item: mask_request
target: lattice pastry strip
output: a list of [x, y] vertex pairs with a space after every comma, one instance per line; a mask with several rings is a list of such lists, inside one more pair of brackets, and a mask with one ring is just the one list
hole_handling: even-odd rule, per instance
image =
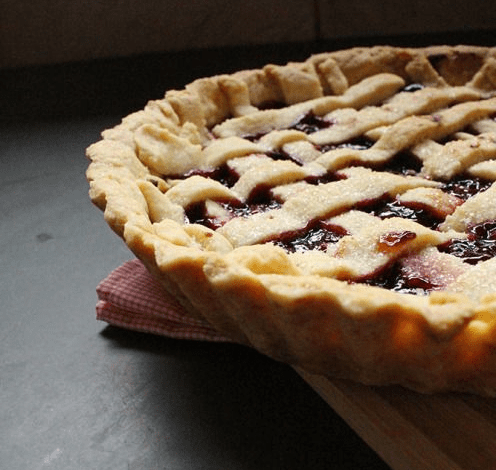
[[[317, 186], [308, 184], [300, 187], [298, 191], [286, 200], [280, 209], [255, 214], [248, 217], [233, 219], [218, 230], [235, 246], [250, 245], [261, 242], [279, 234], [303, 228], [312, 220], [326, 217], [342, 212], [365, 199], [375, 199], [387, 194], [395, 195], [410, 188], [420, 186], [436, 186], [437, 182], [427, 181], [423, 178], [407, 177], [383, 173], [377, 173], [367, 169], [358, 167], [343, 170], [342, 175], [348, 177], [344, 180]], [[363, 186], [364, 179], [368, 181], [367, 185]]]
[[476, 164], [472, 166], [467, 170], [468, 174], [473, 177], [491, 180], [494, 181], [496, 180], [496, 158], [491, 160], [487, 160]]
[[[492, 292], [496, 275], [496, 259], [493, 259], [485, 261], [467, 269], [453, 280], [453, 283], [448, 286], [448, 290], [454, 292], [463, 294], [470, 298], [480, 302], [485, 298], [490, 301], [494, 301], [494, 295]], [[494, 321], [493, 312], [484, 311], [480, 311], [479, 315], [484, 317], [485, 320]]]
[[245, 201], [255, 189], [262, 185], [270, 187], [286, 184], [313, 175], [310, 171], [290, 161], [271, 161], [264, 164], [255, 165], [242, 175], [232, 188], [232, 191], [237, 194], [240, 199]]
[[323, 115], [335, 109], [348, 107], [357, 108], [378, 103], [389, 97], [393, 96], [405, 83], [402, 78], [391, 74], [380, 74], [366, 79], [347, 89], [343, 95], [323, 97], [279, 109], [268, 110], [228, 120], [214, 127], [213, 132], [215, 136], [224, 138], [236, 135], [266, 134], [272, 130], [288, 128], [302, 115], [311, 111], [318, 115]]
[[[412, 153], [422, 160], [429, 160], [432, 155], [436, 156], [436, 150], [430, 142], [447, 137], [471, 123], [496, 112], [496, 98], [482, 102], [471, 102], [459, 104], [447, 109], [440, 111], [433, 115], [407, 117], [390, 126], [382, 127], [379, 134], [367, 134], [378, 139], [370, 149], [362, 150], [354, 150], [344, 149], [330, 150], [316, 160], [328, 169], [337, 169], [356, 161], [379, 164], [389, 159], [397, 153], [406, 149], [412, 148]], [[442, 174], [443, 163], [432, 169], [428, 166], [423, 170], [431, 177], [449, 179], [453, 174], [453, 170], [447, 168], [446, 175]], [[492, 137], [488, 137], [487, 149], [480, 158], [488, 158], [492, 155], [493, 149]], [[465, 142], [460, 146], [468, 146]]]
[[486, 133], [470, 137], [464, 136], [461, 139], [449, 142], [443, 145], [430, 140], [427, 140], [415, 147], [412, 152], [423, 161], [423, 172], [433, 178], [448, 179], [452, 178], [454, 175], [463, 173], [470, 167], [480, 162], [496, 158], [496, 133]]
[[459, 87], [455, 88], [444, 88], [437, 89], [425, 88], [415, 91], [398, 93], [388, 100], [381, 106], [376, 107], [368, 106], [357, 111], [353, 108], [342, 108], [327, 114], [324, 118], [332, 123], [331, 127], [311, 134], [309, 138], [312, 142], [318, 145], [327, 144], [337, 144], [361, 135], [374, 128], [390, 125], [408, 116], [422, 114], [428, 114], [458, 102], [471, 101], [480, 98], [480, 93], [467, 87]]
[[481, 223], [488, 220], [496, 220], [496, 184], [493, 183], [487, 190], [476, 195], [467, 200], [464, 204], [457, 207], [452, 214], [447, 216], [445, 220], [440, 226], [440, 230], [452, 230], [465, 231], [469, 226]]
[[457, 207], [464, 203], [461, 199], [453, 195], [451, 195], [438, 188], [428, 187], [423, 186], [409, 190], [399, 195], [396, 199], [403, 205], [417, 209], [421, 208], [428, 210], [431, 214], [440, 219], [444, 219], [455, 211]]
[[[290, 258], [301, 270], [303, 274], [316, 274], [344, 280], [359, 282], [372, 277], [387, 266], [402, 258], [407, 254], [411, 255], [430, 246], [435, 246], [457, 237], [465, 238], [464, 234], [442, 233], [428, 229], [414, 222], [399, 218], [393, 218], [382, 221], [376, 218], [374, 220], [370, 219], [352, 234], [343, 237], [336, 243], [328, 247], [326, 252], [321, 254], [306, 252], [291, 254]], [[334, 224], [339, 225], [339, 221], [334, 219]], [[363, 223], [364, 219], [359, 216], [359, 220]]]

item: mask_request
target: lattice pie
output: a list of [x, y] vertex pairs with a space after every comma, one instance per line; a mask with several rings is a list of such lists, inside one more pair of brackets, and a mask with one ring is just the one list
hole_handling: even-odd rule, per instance
[[102, 134], [103, 138], [88, 149], [90, 197], [105, 213], [105, 220], [190, 314], [207, 320], [220, 331], [272, 357], [330, 377], [344, 377], [375, 385], [398, 384], [425, 392], [454, 390], [496, 395], [496, 184], [496, 48], [438, 46], [420, 49], [383, 47], [354, 49], [315, 55], [304, 61], [200, 79], [179, 90], [173, 90]]

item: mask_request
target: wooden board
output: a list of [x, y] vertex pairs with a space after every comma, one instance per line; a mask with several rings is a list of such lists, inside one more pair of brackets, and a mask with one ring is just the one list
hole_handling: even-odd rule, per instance
[[399, 387], [370, 387], [343, 380], [330, 380], [321, 376], [312, 375], [297, 368], [296, 370], [302, 377], [357, 433], [393, 470], [496, 470], [496, 399], [478, 397], [465, 394], [422, 395]]

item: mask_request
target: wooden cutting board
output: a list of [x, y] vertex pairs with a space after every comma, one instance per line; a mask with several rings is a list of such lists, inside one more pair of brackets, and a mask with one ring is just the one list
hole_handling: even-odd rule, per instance
[[348, 381], [330, 380], [324, 377], [310, 374], [297, 368], [296, 370], [302, 377], [357, 433], [393, 470], [496, 470], [496, 399], [478, 397], [466, 394], [423, 395], [398, 387], [370, 387]]

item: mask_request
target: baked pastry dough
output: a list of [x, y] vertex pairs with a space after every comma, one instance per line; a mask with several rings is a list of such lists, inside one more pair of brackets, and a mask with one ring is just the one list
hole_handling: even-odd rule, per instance
[[422, 392], [461, 391], [496, 395], [496, 203], [496, 48], [435, 46], [426, 48], [398, 48], [382, 46], [318, 54], [305, 61], [199, 79], [180, 90], [172, 90], [102, 133], [102, 139], [88, 148], [90, 199], [104, 212], [105, 220], [170, 293], [195, 317], [206, 319], [221, 332], [272, 357], [328, 377], [343, 377], [374, 385], [399, 384]]

